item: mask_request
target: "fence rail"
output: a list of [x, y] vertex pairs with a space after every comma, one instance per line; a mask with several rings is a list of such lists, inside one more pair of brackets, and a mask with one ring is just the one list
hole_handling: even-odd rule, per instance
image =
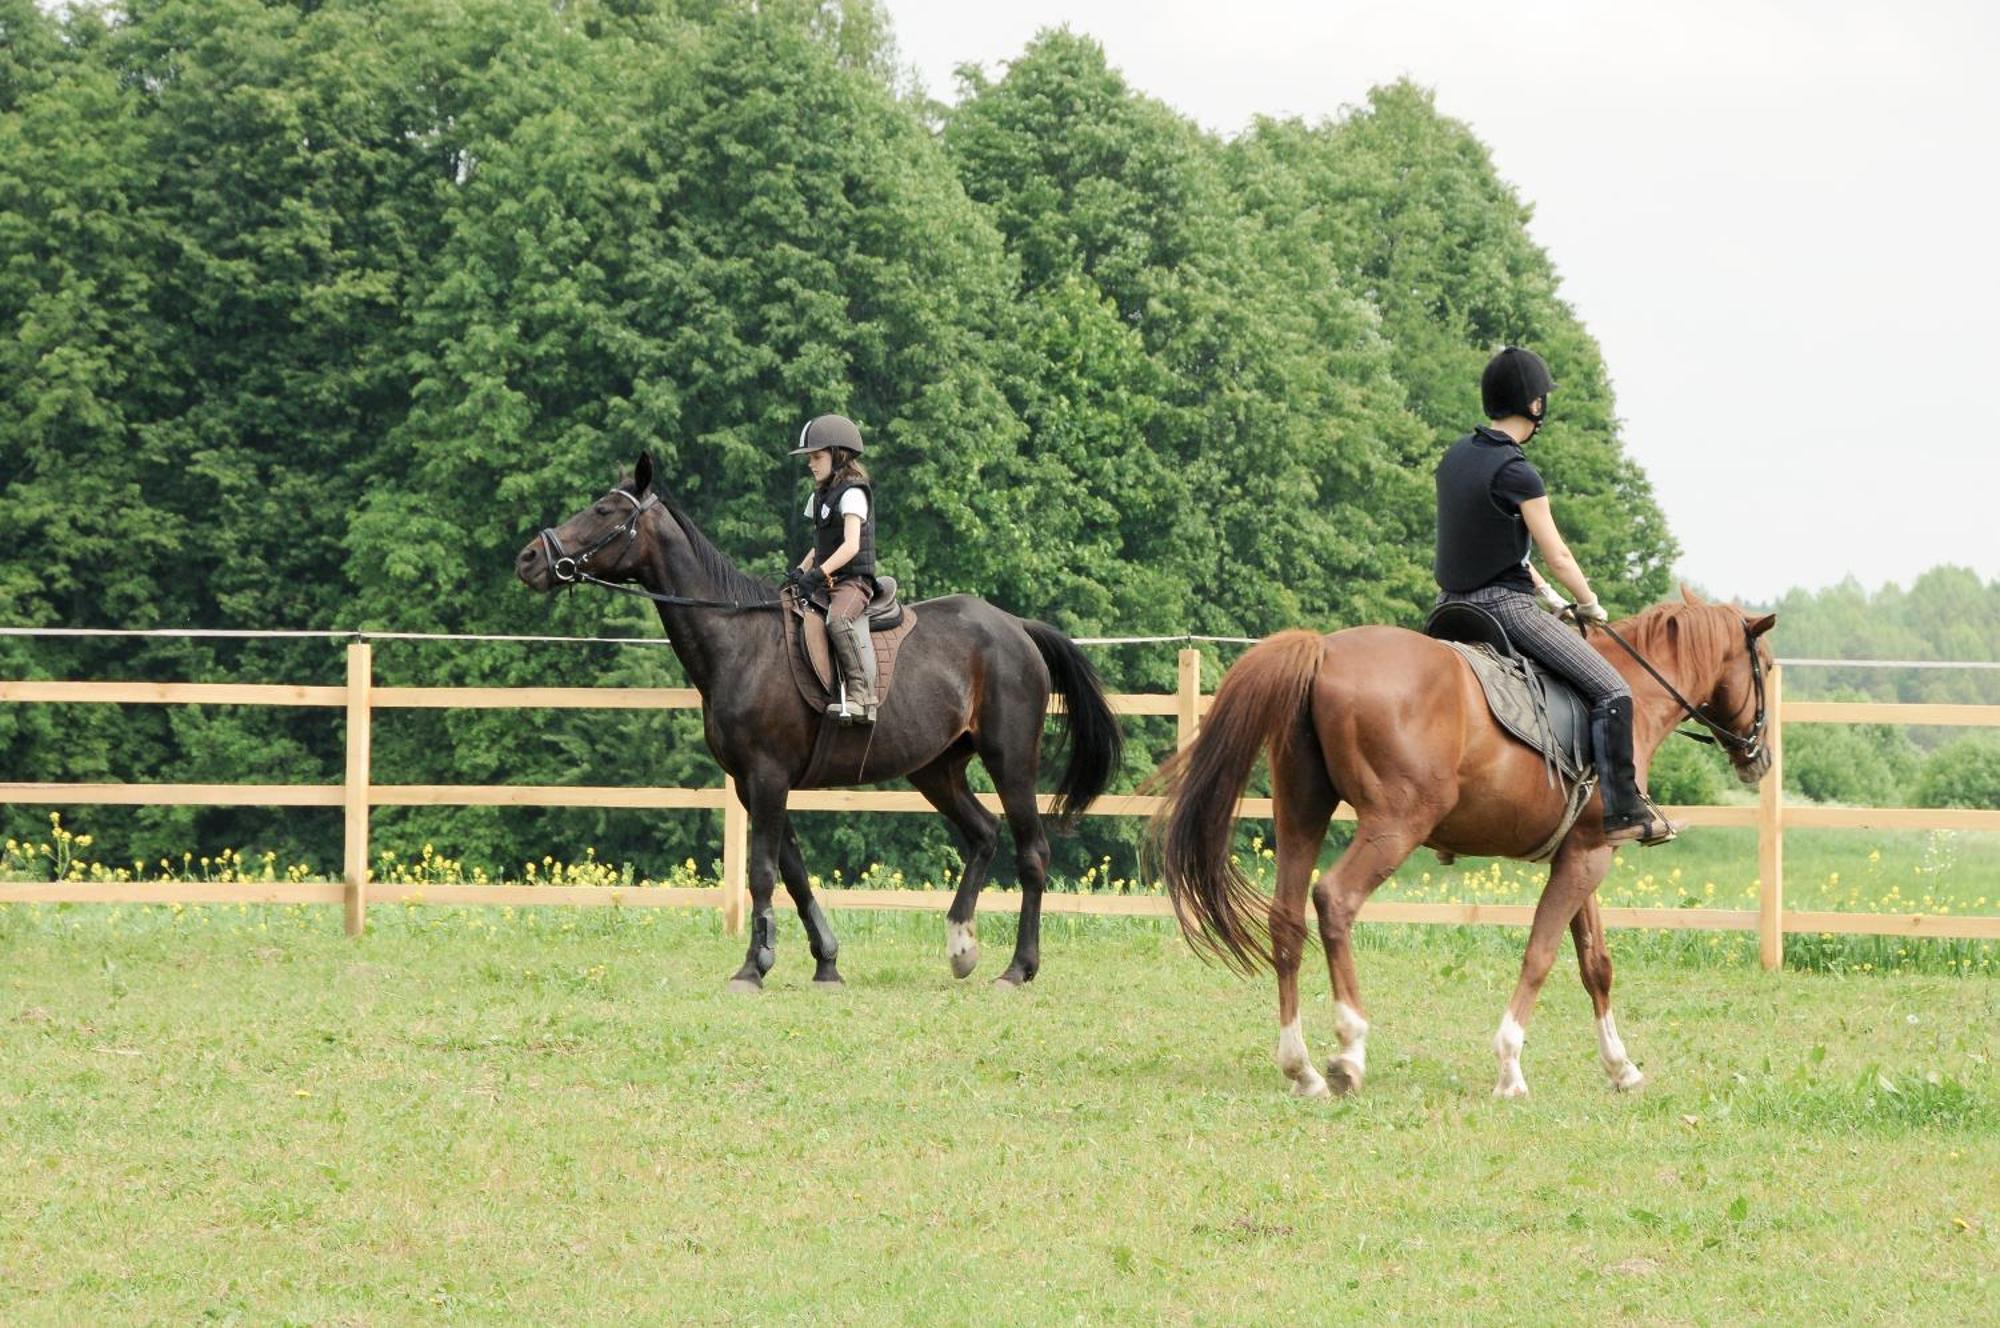
[[[357, 640], [346, 646], [346, 686], [77, 681], [0, 681], [0, 704], [191, 704], [339, 708], [345, 710], [346, 758], [343, 782], [322, 785], [0, 782], [0, 804], [340, 807], [344, 813], [343, 879], [338, 882], [0, 883], [0, 902], [342, 904], [350, 934], [363, 931], [369, 903], [408, 903], [720, 908], [727, 930], [740, 931], [747, 899], [748, 819], [731, 781], [705, 788], [496, 785], [380, 785], [371, 781], [372, 715], [377, 710], [454, 708], [699, 709], [694, 688], [474, 688], [373, 686], [372, 644]], [[496, 885], [405, 885], [369, 881], [368, 823], [374, 806], [579, 806], [722, 811], [722, 889]], [[1768, 681], [1774, 760], [1756, 805], [1672, 807], [1670, 813], [1697, 826], [1755, 828], [1758, 834], [1759, 896], [1757, 910], [1605, 907], [1605, 925], [1673, 930], [1755, 930], [1766, 968], [1781, 966], [1785, 932], [2000, 939], [2000, 917], [1786, 911], [1783, 902], [1783, 848], [1786, 829], [1856, 828], [2000, 831], [2000, 810], [1823, 807], [1786, 805], [1782, 792], [1784, 726], [1811, 722], [2000, 727], [2000, 706], [1783, 700], [1782, 669], [1773, 669]], [[1109, 698], [1115, 714], [1174, 717], [1179, 747], [1191, 742], [1213, 697], [1200, 688], [1200, 652], [1182, 649], [1174, 692], [1117, 694]], [[1532, 905], [1371, 902], [1361, 913], [1366, 920], [1441, 925], [1528, 925]], [[792, 793], [788, 806], [799, 811], [929, 812], [930, 805], [914, 791], [811, 790]], [[1171, 904], [1162, 897], [1049, 893], [1044, 912], [1117, 916], [1171, 916]], [[950, 891], [823, 891], [830, 908], [939, 909]], [[1159, 809], [1159, 797], [1109, 794], [1091, 807], [1091, 815], [1144, 817]], [[982, 895], [982, 907], [1019, 910], [1018, 892], [994, 890]], [[1270, 798], [1244, 798], [1238, 817], [1270, 818]], [[1353, 819], [1344, 803], [1335, 816]]]

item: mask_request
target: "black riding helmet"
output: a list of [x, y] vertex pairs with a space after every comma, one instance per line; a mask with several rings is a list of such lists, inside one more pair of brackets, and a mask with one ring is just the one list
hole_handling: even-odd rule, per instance
[[865, 449], [859, 428], [846, 417], [836, 414], [824, 414], [809, 421], [801, 431], [798, 444], [789, 455], [800, 455], [831, 448], [840, 448], [858, 456]]
[[[1524, 416], [1540, 426], [1546, 413], [1546, 397], [1556, 386], [1547, 365], [1536, 353], [1520, 347], [1506, 346], [1493, 356], [1482, 373], [1481, 388], [1483, 406], [1488, 417], [1496, 420], [1515, 415]], [[1538, 398], [1545, 400], [1540, 414], [1530, 409]]]

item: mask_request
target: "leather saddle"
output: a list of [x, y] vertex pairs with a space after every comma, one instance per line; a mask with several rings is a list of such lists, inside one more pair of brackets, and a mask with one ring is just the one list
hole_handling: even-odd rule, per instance
[[[823, 711], [838, 704], [835, 694], [836, 677], [826, 624], [827, 594], [823, 589], [807, 601], [788, 588], [783, 594], [786, 647], [796, 686], [809, 704]], [[876, 656], [878, 705], [885, 708], [900, 647], [917, 621], [915, 608], [906, 608], [898, 598], [899, 587], [895, 577], [880, 576], [868, 607], [868, 622]]]
[[[879, 575], [876, 579], [876, 589], [868, 604], [866, 612], [871, 633], [885, 633], [893, 630], [901, 624], [905, 614], [904, 608], [898, 598], [899, 586], [895, 577]], [[823, 618], [830, 606], [830, 594], [823, 586], [813, 594], [811, 602]]]
[[1543, 755], [1553, 776], [1558, 773], [1573, 783], [1594, 775], [1589, 708], [1567, 681], [1514, 649], [1500, 621], [1474, 603], [1450, 602], [1437, 606], [1426, 621], [1424, 633], [1457, 649], [1473, 669], [1496, 720], [1513, 736]]

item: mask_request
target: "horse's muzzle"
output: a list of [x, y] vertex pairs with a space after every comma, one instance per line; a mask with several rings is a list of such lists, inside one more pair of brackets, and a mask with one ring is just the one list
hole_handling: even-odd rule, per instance
[[553, 555], [549, 552], [541, 538], [537, 536], [522, 549], [517, 557], [516, 572], [518, 579], [533, 590], [547, 592], [557, 588], [558, 580], [555, 571]]

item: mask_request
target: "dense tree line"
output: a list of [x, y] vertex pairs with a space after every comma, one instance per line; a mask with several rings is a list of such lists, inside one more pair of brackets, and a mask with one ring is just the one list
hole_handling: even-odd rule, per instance
[[[141, 0], [50, 15], [30, 0], [0, 1], [0, 621], [31, 625], [659, 635], [643, 607], [605, 595], [537, 599], [510, 581], [511, 554], [533, 530], [578, 508], [649, 447], [670, 491], [745, 568], [771, 576], [799, 552], [803, 475], [784, 447], [807, 415], [837, 409], [861, 421], [882, 479], [884, 560], [920, 595], [969, 590], [1078, 634], [1230, 633], [1418, 619], [1429, 597], [1430, 462], [1476, 415], [1476, 371], [1496, 344], [1524, 340], [1547, 355], [1564, 390], [1539, 451], [1573, 543], [1617, 609], [1662, 596], [1675, 548], [1643, 474], [1622, 449], [1606, 368], [1483, 146], [1417, 87], [1395, 84], [1334, 123], [1266, 122], [1227, 142], [1129, 88], [1090, 39], [1051, 31], [947, 107], [899, 93], [886, 20], [867, 0], [333, 0]], [[274, 782], [338, 779], [341, 734], [333, 711], [0, 707], [0, 778]], [[694, 716], [467, 711], [386, 714], [375, 739], [380, 782], [712, 783]], [[378, 812], [378, 840], [408, 850], [425, 841], [499, 868], [586, 845], [649, 871], [714, 852], [715, 827], [689, 815], [416, 809]], [[339, 648], [315, 641], [0, 642], [0, 675], [335, 682]], [[383, 683], [670, 684], [681, 678], [662, 648], [383, 644], [376, 662]], [[89, 819], [133, 858], [229, 843], [334, 864], [338, 818], [299, 811], [99, 809]], [[944, 827], [915, 818], [805, 819], [809, 853], [826, 866], [889, 859], [915, 874], [946, 857]], [[1158, 690], [1171, 680], [1171, 646], [1099, 651], [1113, 687]], [[1061, 866], [1126, 854], [1131, 827], [1096, 823]], [[1148, 769], [1171, 735], [1138, 722], [1131, 774]]]
[[[1891, 583], [1871, 593], [1852, 580], [1816, 591], [1796, 590], [1778, 599], [1784, 654], [1793, 658], [1908, 661], [2000, 662], [2000, 583], [1984, 583], [1968, 568], [1941, 566], [1922, 574], [1906, 589]], [[2000, 808], [2000, 741], [1991, 732], [1961, 728], [1847, 725], [1798, 727], [1788, 734], [1787, 783], [1793, 790], [1823, 801]], [[1798, 667], [1789, 671], [1785, 684], [1787, 696], [1833, 699], [2000, 704], [2000, 669], [1926, 669], [1878, 666], [1847, 668]]]
[[[2000, 662], [2000, 582], [1984, 583], [1969, 569], [1942, 565], [1920, 575], [1907, 590], [1891, 582], [1872, 593], [1851, 579], [1819, 590], [1796, 589], [1755, 609], [1777, 611], [1781, 621], [1773, 639], [1780, 656], [1800, 662], [1785, 672], [1784, 693], [1788, 698], [2000, 705], [2000, 669], [1910, 667], [1923, 661], [1974, 664]], [[2000, 741], [1989, 732], [1959, 727], [1813, 724], [1786, 728], [1785, 781], [1788, 793], [1820, 801], [1879, 806], [2000, 807]], [[1714, 801], [1733, 784], [1722, 758], [1710, 750], [1669, 742], [1654, 769], [1654, 789], [1672, 801]], [[1867, 665], [1831, 668], [1807, 663], [1816, 660], [1875, 661]]]

